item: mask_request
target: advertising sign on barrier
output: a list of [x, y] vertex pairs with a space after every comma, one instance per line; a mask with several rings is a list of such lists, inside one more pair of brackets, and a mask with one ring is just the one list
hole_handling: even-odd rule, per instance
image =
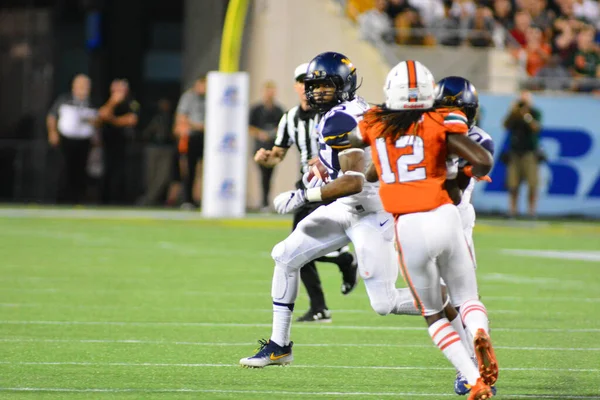
[[[540, 134], [540, 144], [547, 157], [547, 162], [540, 163], [540, 184], [538, 190], [538, 214], [552, 216], [580, 215], [600, 218], [600, 100], [594, 97], [580, 96], [557, 97], [551, 96], [534, 96], [534, 105], [542, 112], [542, 130]], [[516, 98], [508, 96], [480, 94], [480, 103], [483, 115], [481, 127], [491, 135], [494, 140], [496, 149], [495, 159], [496, 163], [490, 176], [494, 182], [487, 184], [480, 183], [476, 185], [473, 202], [477, 211], [505, 213], [508, 209], [509, 199], [505, 184], [506, 178], [506, 166], [498, 160], [503, 151], [508, 148], [508, 133], [503, 126], [503, 122]], [[525, 184], [520, 188], [519, 209], [524, 214], [527, 209], [527, 189]]]
[[209, 72], [207, 79], [207, 101], [203, 177], [202, 216], [214, 218], [231, 217], [241, 217], [245, 216], [246, 198], [248, 132], [248, 114], [249, 110], [248, 99], [249, 81], [247, 72], [231, 73]]

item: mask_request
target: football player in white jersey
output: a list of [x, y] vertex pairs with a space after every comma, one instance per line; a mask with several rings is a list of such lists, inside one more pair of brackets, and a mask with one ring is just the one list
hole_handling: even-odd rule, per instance
[[320, 111], [323, 115], [317, 128], [319, 135], [319, 158], [328, 171], [330, 182], [324, 185], [317, 177], [313, 178], [307, 189], [292, 190], [278, 195], [274, 201], [278, 213], [290, 213], [308, 202], [317, 202], [338, 199], [330, 204], [320, 207], [303, 220], [287, 238], [275, 246], [272, 251], [275, 267], [272, 285], [273, 311], [273, 325], [271, 339], [259, 341], [260, 347], [254, 355], [240, 360], [241, 366], [261, 368], [270, 365], [290, 364], [293, 360], [290, 333], [292, 314], [299, 287], [299, 270], [306, 263], [352, 242], [355, 248], [360, 276], [364, 281], [372, 308], [380, 315], [395, 314], [419, 315], [409, 289], [399, 289], [395, 287], [399, 271], [394, 246], [394, 223], [391, 215], [383, 210], [378, 191], [378, 183], [366, 182], [364, 172], [370, 160], [370, 151], [351, 148], [350, 137], [356, 131], [358, 123], [369, 106], [363, 99], [354, 95], [357, 88], [356, 69], [346, 56], [333, 52], [321, 53], [310, 62], [305, 80], [306, 96], [312, 107]]
[[[468, 137], [479, 144], [493, 156], [494, 152], [494, 143], [490, 135], [474, 124], [479, 106], [478, 96], [475, 87], [466, 79], [456, 76], [448, 76], [437, 83], [435, 95], [435, 106], [445, 108], [451, 107], [460, 109], [467, 117], [469, 128]], [[447, 161], [447, 180], [455, 180], [456, 186], [462, 193], [459, 204], [457, 204], [461, 219], [463, 231], [475, 265], [476, 265], [475, 252], [473, 237], [473, 230], [475, 223], [475, 211], [471, 201], [473, 191], [477, 180], [490, 181], [488, 176], [478, 179], [471, 174], [466, 159], [453, 158]], [[458, 317], [458, 313], [450, 312], [446, 309], [447, 316], [465, 344], [469, 344], [473, 341], [466, 337], [466, 332], [462, 326], [462, 321]], [[460, 395], [466, 395], [470, 390], [467, 380], [463, 375], [458, 372], [455, 382], [455, 392]], [[473, 346], [467, 346], [475, 360]], [[495, 395], [496, 390], [493, 386], [492, 390]]]

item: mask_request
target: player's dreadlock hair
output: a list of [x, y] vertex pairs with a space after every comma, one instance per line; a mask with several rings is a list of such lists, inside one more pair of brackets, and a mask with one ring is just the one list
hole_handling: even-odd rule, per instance
[[401, 110], [389, 109], [384, 105], [380, 105], [368, 111], [365, 115], [365, 119], [367, 123], [382, 123], [386, 126], [382, 131], [380, 137], [389, 137], [394, 141], [398, 139], [401, 136], [405, 135], [410, 127], [414, 125], [414, 132], [416, 133], [419, 121], [423, 115], [429, 112], [435, 111], [434, 108], [414, 110]]

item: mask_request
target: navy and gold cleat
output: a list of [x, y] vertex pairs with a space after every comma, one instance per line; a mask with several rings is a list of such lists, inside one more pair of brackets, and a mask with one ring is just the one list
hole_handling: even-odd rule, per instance
[[261, 339], [259, 341], [260, 347], [256, 350], [256, 354], [250, 357], [240, 359], [240, 366], [248, 368], [262, 368], [271, 365], [289, 365], [293, 360], [292, 349], [293, 341], [287, 346], [281, 346], [270, 340]]
[[[457, 372], [456, 377], [454, 384], [454, 389], [456, 394], [462, 396], [468, 394], [471, 390], [471, 385], [468, 384], [468, 380], [459, 372]], [[491, 386], [492, 395], [496, 395], [496, 386]], [[473, 361], [477, 367], [477, 359], [474, 358]]]
[[471, 389], [471, 387], [468, 383], [467, 379], [459, 372], [457, 372], [456, 377], [454, 384], [454, 389], [456, 394], [461, 396], [465, 395], [469, 393]]

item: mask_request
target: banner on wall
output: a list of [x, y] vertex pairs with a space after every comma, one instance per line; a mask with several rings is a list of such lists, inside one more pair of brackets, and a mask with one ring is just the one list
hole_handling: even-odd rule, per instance
[[202, 216], [210, 218], [245, 217], [246, 199], [247, 166], [249, 95], [249, 78], [247, 73], [243, 72], [232, 73], [210, 72], [207, 77], [207, 91], [203, 180]]
[[[538, 214], [552, 216], [581, 215], [591, 217], [600, 218], [600, 100], [592, 97], [578, 96], [557, 97], [551, 96], [534, 96], [534, 105], [542, 112], [542, 130], [540, 134], [540, 144], [547, 156], [547, 162], [540, 164], [540, 184], [538, 190]], [[508, 146], [508, 134], [503, 126], [503, 121], [516, 98], [509, 96], [480, 94], [480, 104], [482, 111], [481, 127], [491, 135], [495, 143], [495, 165], [491, 175], [493, 182], [488, 184], [480, 183], [476, 185], [473, 202], [477, 211], [507, 213], [509, 200], [505, 185], [506, 175], [506, 166], [499, 161], [500, 155]], [[527, 188], [523, 183], [519, 198], [519, 209], [522, 214], [527, 212]]]

